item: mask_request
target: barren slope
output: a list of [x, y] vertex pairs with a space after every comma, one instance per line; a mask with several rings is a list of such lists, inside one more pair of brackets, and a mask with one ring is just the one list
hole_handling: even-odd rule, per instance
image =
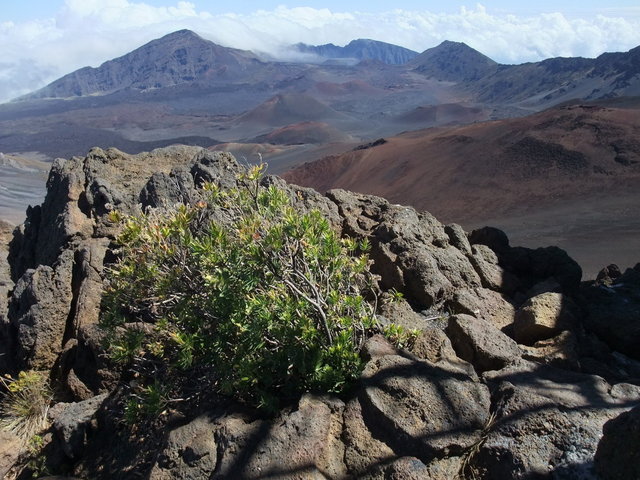
[[380, 195], [399, 203], [407, 203], [430, 212], [446, 221], [457, 222], [468, 228], [487, 223], [507, 228], [512, 239], [530, 244], [554, 243], [571, 249], [580, 243], [580, 260], [591, 274], [591, 264], [600, 265], [616, 259], [606, 254], [608, 239], [615, 240], [624, 237], [629, 262], [638, 262], [633, 256], [640, 246], [640, 223], [636, 219], [640, 201], [640, 108], [623, 109], [573, 105], [550, 110], [525, 118], [481, 123], [455, 128], [437, 128], [408, 133], [388, 139], [386, 143], [371, 148], [356, 150], [303, 165], [285, 174], [287, 180], [321, 190], [337, 187]]

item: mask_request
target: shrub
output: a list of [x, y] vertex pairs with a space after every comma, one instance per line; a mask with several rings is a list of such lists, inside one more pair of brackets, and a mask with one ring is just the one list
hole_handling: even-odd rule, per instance
[[[172, 212], [152, 211], [140, 216], [127, 218], [118, 242], [121, 246], [119, 261], [113, 266], [105, 299], [107, 307], [101, 323], [114, 333], [112, 347], [113, 356], [121, 361], [159, 362], [178, 370], [207, 364], [215, 369], [219, 390], [255, 405], [273, 409], [281, 398], [291, 398], [304, 391], [343, 392], [359, 375], [363, 366], [359, 353], [366, 338], [375, 327], [374, 306], [365, 297], [372, 297], [372, 278], [369, 272], [368, 243], [340, 238], [318, 210], [300, 213], [294, 209], [285, 191], [273, 185], [266, 187], [259, 184], [263, 166], [250, 168], [239, 180], [237, 188], [223, 190], [212, 184], [204, 185], [202, 201], [192, 206], [178, 206]], [[156, 335], [147, 339], [127, 329], [127, 325], [142, 321], [154, 323]]]
[[42, 372], [32, 371], [21, 371], [16, 379], [9, 377], [0, 378], [0, 382], [6, 391], [0, 403], [0, 427], [13, 433], [27, 443], [31, 441], [47, 426], [47, 413], [53, 397], [47, 378]]

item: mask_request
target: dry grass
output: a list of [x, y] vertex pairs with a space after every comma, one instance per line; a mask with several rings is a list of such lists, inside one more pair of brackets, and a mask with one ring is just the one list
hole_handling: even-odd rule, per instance
[[25, 442], [29, 441], [37, 434], [46, 428], [48, 411], [53, 396], [46, 377], [43, 373], [34, 371], [21, 372], [16, 380], [10, 377], [0, 378], [0, 382], [6, 391], [0, 403], [0, 428], [16, 435]]

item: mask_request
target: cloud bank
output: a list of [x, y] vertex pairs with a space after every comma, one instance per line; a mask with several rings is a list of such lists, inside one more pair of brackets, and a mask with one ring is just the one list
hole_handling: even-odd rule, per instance
[[471, 9], [462, 7], [456, 14], [421, 11], [391, 10], [382, 13], [342, 12], [306, 7], [289, 8], [281, 6], [269, 11], [259, 10], [249, 14], [213, 14], [197, 8], [192, 2], [180, 1], [169, 7], [154, 7], [135, 0], [67, 0], [55, 17], [21, 23], [0, 22], [0, 45], [4, 45], [0, 61], [0, 103], [39, 88], [65, 74], [87, 65], [95, 67], [108, 60], [124, 54], [153, 39], [182, 28], [188, 28], [221, 45], [281, 56], [285, 54], [287, 46], [299, 42], [314, 44], [332, 43], [343, 45], [356, 38], [371, 38], [403, 46], [420, 52], [445, 40], [462, 41], [500, 63], [519, 63], [559, 56], [575, 56], [594, 57], [606, 51], [626, 51], [640, 44], [640, 7], [626, 18], [601, 15], [588, 18], [567, 18], [561, 12], [522, 17], [492, 13], [480, 4]]

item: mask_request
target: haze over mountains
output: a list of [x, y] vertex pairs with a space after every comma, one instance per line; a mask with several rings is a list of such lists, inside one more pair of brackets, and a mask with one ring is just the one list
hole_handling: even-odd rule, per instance
[[[96, 68], [87, 67], [71, 73], [32, 94], [0, 106], [0, 151], [18, 158], [39, 159], [83, 155], [91, 146], [114, 147], [133, 153], [179, 142], [230, 151], [250, 162], [262, 155], [276, 174], [306, 162], [332, 156], [293, 174], [298, 181], [323, 188], [337, 185], [380, 193], [397, 201], [408, 202], [468, 227], [486, 220], [515, 218], [549, 209], [549, 192], [559, 192], [558, 205], [580, 204], [601, 186], [604, 201], [613, 197], [606, 192], [623, 188], [625, 201], [635, 201], [638, 115], [637, 104], [627, 98], [640, 94], [640, 46], [625, 53], [606, 53], [595, 59], [557, 58], [519, 65], [501, 65], [463, 43], [448, 41], [421, 53], [373, 40], [358, 39], [343, 47], [332, 45], [313, 46], [298, 44], [291, 47], [298, 61], [275, 61], [247, 51], [219, 46], [186, 29], [162, 37]], [[597, 102], [617, 100], [616, 108], [546, 109], [575, 100]], [[336, 156], [382, 137], [388, 140], [384, 145]], [[512, 119], [543, 112], [531, 118]]]

